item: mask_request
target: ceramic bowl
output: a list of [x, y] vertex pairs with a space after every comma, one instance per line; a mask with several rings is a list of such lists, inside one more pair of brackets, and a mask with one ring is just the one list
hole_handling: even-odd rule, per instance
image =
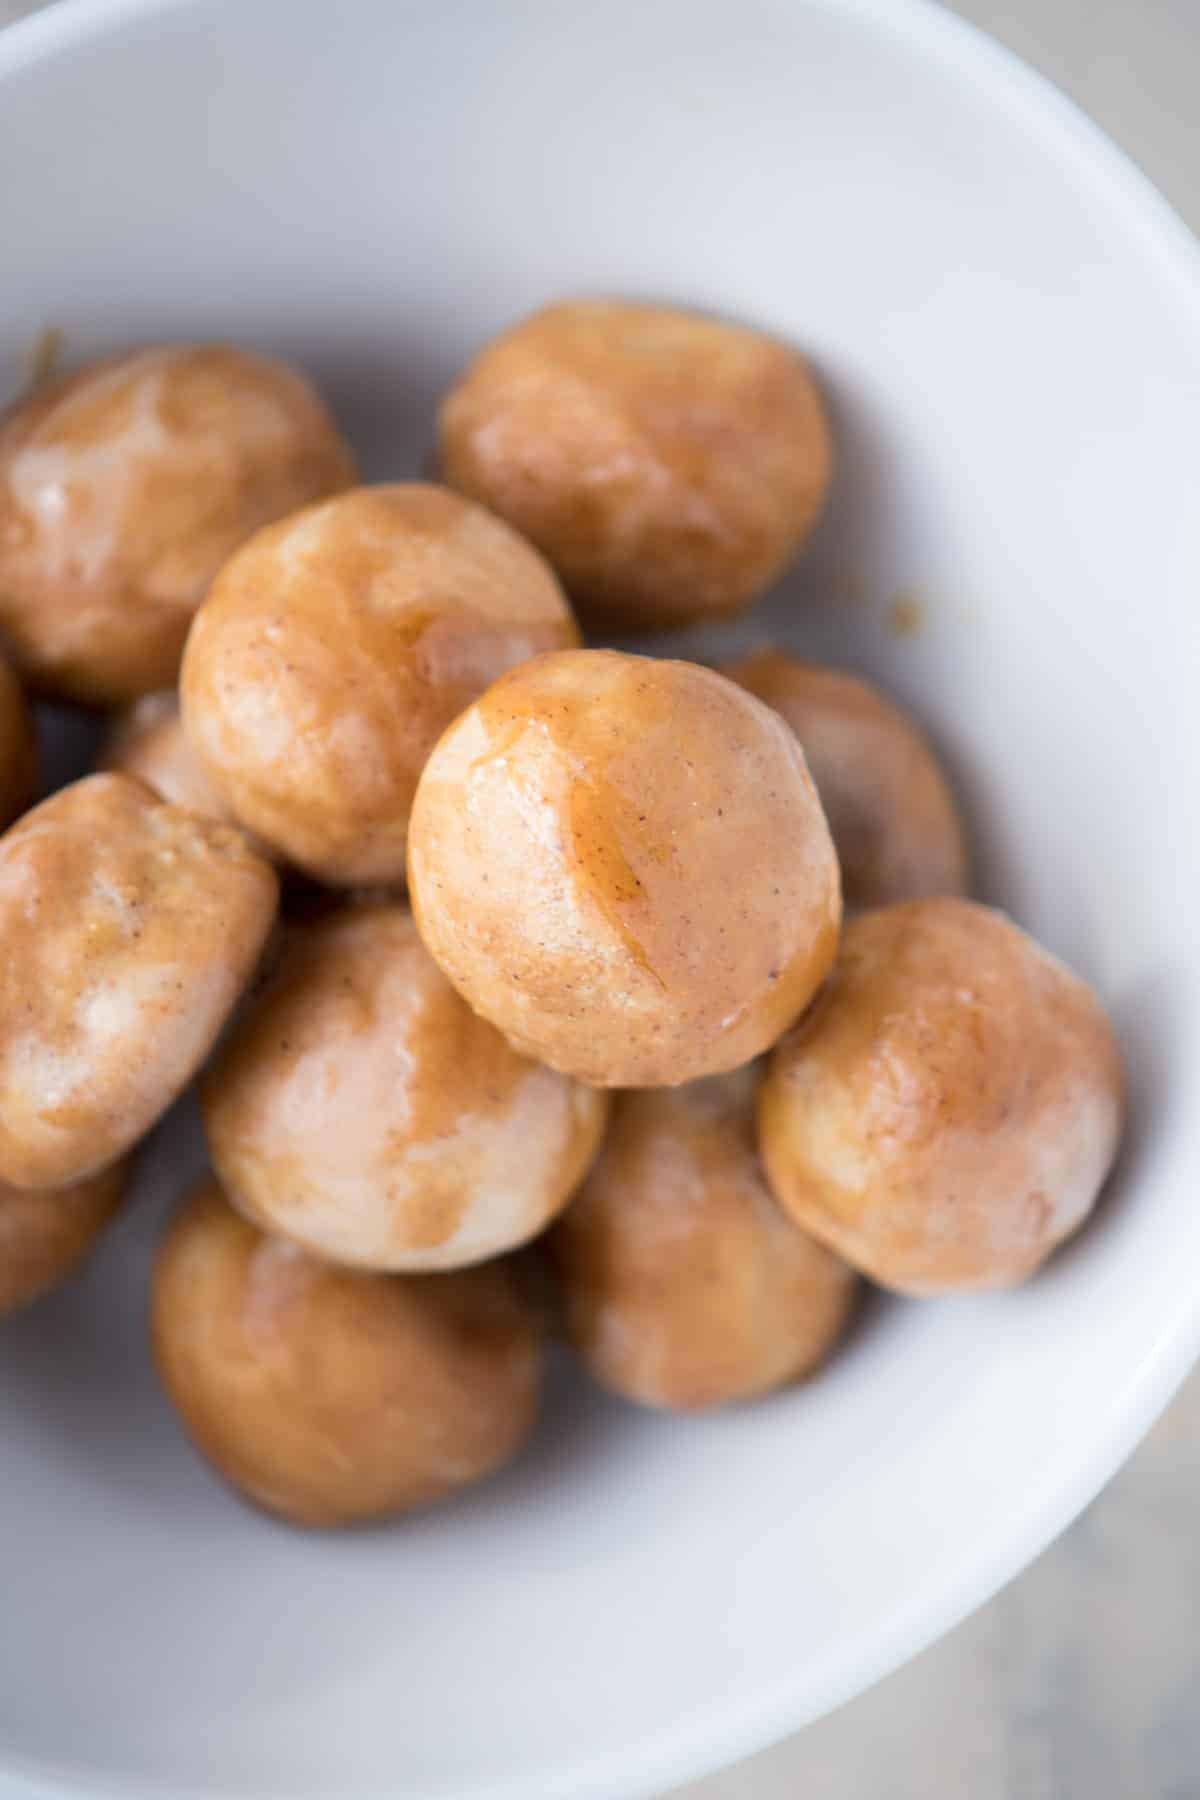
[[769, 635], [879, 677], [926, 718], [956, 770], [973, 819], [982, 887], [1096, 983], [1117, 1017], [1133, 1080], [1133, 1124], [1118, 1174], [1088, 1230], [1023, 1292], [944, 1303], [875, 1302], [826, 1374], [771, 1402], [699, 1421], [643, 1415], [555, 1371], [542, 1435], [512, 1470], [455, 1504], [391, 1528], [344, 1536], [299, 1535], [245, 1510], [204, 1469], [178, 1433], [146, 1363], [145, 1276], [160, 1212], [199, 1164], [186, 1118], [154, 1141], [136, 1205], [81, 1283], [0, 1329], [0, 1764], [13, 1792], [263, 1800], [619, 1800], [651, 1795], [802, 1725], [923, 1647], [1034, 1556], [1111, 1474], [1180, 1379], [1200, 1345], [1200, 992], [1196, 430], [1200, 407], [1196, 246], [1143, 180], [1060, 96], [989, 42], [921, 0], [660, 0], [635, 8], [467, 0], [74, 0], [0, 36], [0, 382], [11, 392], [42, 329], [60, 327], [68, 358], [143, 339], [228, 337], [298, 357], [324, 386], [374, 476], [412, 474], [427, 451], [436, 396], [483, 337], [546, 298], [585, 290], [668, 297], [757, 321], [811, 352], [830, 397], [841, 456], [833, 502], [810, 553], [765, 606], [720, 640], [735, 649]]

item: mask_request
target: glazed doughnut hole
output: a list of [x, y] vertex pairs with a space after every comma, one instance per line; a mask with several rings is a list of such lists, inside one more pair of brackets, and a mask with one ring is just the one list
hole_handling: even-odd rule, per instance
[[0, 419], [0, 628], [28, 680], [45, 694], [92, 704], [115, 705], [174, 681], [192, 615], [228, 554], [262, 525], [353, 482], [353, 458], [311, 385], [298, 371], [274, 359], [219, 345], [150, 347], [92, 364], [73, 375], [37, 389]]
[[490, 1258], [536, 1235], [565, 1204], [598, 1149], [608, 1110], [608, 1097], [527, 1059], [464, 1003], [424, 949], [405, 905], [366, 902], [286, 931], [274, 973], [243, 1011], [202, 1085], [203, 1110], [213, 1163], [233, 1203], [260, 1224], [337, 1261], [383, 1270], [449, 1269]]
[[598, 650], [543, 656], [502, 678], [445, 733], [425, 768], [413, 812], [408, 879], [418, 925], [429, 950], [472, 1007], [530, 1055], [596, 1086], [668, 1086], [740, 1065], [768, 1047], [808, 1003], [832, 961], [841, 917], [837, 863], [824, 817], [794, 736], [773, 711], [716, 673], [694, 665]]
[[913, 719], [869, 683], [842, 671], [803, 660], [769, 647], [724, 668], [724, 673], [778, 711], [799, 738], [829, 824], [841, 867], [845, 904], [855, 910], [941, 894], [961, 895], [967, 887], [966, 837], [950, 786], [927, 740]]
[[772, 1190], [796, 1221], [886, 1288], [917, 1295], [1008, 1286], [1024, 1279], [1088, 1216], [1112, 1164], [1121, 1132], [1124, 1083], [1120, 1056], [1109, 1022], [1091, 989], [1000, 914], [958, 898], [917, 901], [861, 915], [846, 927], [834, 975], [816, 1006], [775, 1051], [762, 1086], [759, 1107], [761, 1149]]
[[630, 1399], [655, 1407], [694, 1410], [757, 1396], [807, 1375], [827, 1357], [846, 1321], [858, 1282], [853, 1270], [785, 1215], [767, 1189], [754, 1144], [754, 1071], [746, 1069], [678, 1088], [625, 1093], [618, 1096], [604, 1150], [579, 1194], [552, 1231], [548, 1246], [564, 1292], [567, 1337], [598, 1381]]
[[736, 612], [772, 582], [802, 546], [820, 510], [830, 478], [831, 444], [820, 395], [804, 359], [763, 333], [693, 312], [617, 301], [583, 300], [548, 306], [496, 338], [469, 365], [442, 403], [439, 419], [439, 464], [448, 483], [505, 517], [548, 557], [586, 620], [627, 629], [658, 629]]
[[74, 1185], [55, 1190], [31, 1192], [0, 1182], [0, 1319], [60, 1286], [80, 1268], [122, 1203], [128, 1183], [128, 1164], [121, 1162]]
[[16, 675], [7, 662], [0, 656], [0, 831], [29, 805], [36, 791], [38, 759], [33, 718]]
[[532, 1430], [538, 1406], [543, 1359], [542, 1329], [506, 1264], [404, 1278], [339, 1268], [262, 1232], [229, 1207], [215, 1183], [207, 1184], [184, 1206], [162, 1244], [153, 1275], [152, 1338], [159, 1374], [189, 1436], [222, 1476], [254, 1503], [299, 1525], [334, 1526], [403, 1513], [443, 1498], [495, 1471], [516, 1454]]
[[196, 621], [187, 648], [181, 684], [185, 727], [204, 770], [242, 823], [299, 868], [333, 885], [393, 884], [403, 880], [409, 812], [421, 768], [439, 735], [458, 713], [504, 671], [538, 652], [576, 644], [578, 632], [559, 585], [543, 559], [503, 523], [445, 489], [415, 482], [356, 490], [264, 530], [226, 564]]
[[184, 732], [177, 691], [162, 690], [143, 696], [116, 715], [104, 740], [98, 761], [99, 769], [126, 774], [144, 783], [163, 800], [228, 824], [235, 823], [231, 810], [201, 767]]
[[276, 913], [277, 885], [273, 869], [250, 851], [241, 833], [161, 802], [140, 783], [121, 775], [101, 773], [67, 787], [28, 814], [0, 840], [0, 1130], [0, 1179], [25, 1188], [68, 1186], [104, 1169], [144, 1135], [195, 1074], [251, 974]]

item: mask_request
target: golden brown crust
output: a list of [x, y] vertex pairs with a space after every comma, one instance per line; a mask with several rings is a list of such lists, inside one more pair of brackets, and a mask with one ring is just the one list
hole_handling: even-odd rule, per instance
[[768, 1047], [807, 1004], [833, 958], [840, 914], [837, 866], [823, 815], [793, 736], [771, 710], [713, 672], [692, 664], [578, 650], [539, 658], [499, 681], [448, 730], [428, 763], [414, 807], [409, 872], [414, 911], [426, 945], [471, 1005], [529, 1054], [597, 1086], [669, 1085], [739, 1065]]
[[564, 1289], [568, 1337], [600, 1382], [631, 1399], [657, 1408], [698, 1409], [758, 1395], [807, 1375], [827, 1356], [846, 1321], [858, 1280], [846, 1264], [787, 1218], [769, 1193], [754, 1146], [753, 1072], [748, 1069], [674, 1089], [621, 1093], [603, 1151], [578, 1196], [549, 1235], [549, 1248]]
[[78, 1269], [121, 1204], [128, 1184], [128, 1164], [124, 1161], [70, 1187], [38, 1192], [16, 1189], [0, 1181], [0, 1318], [59, 1286]]
[[354, 461], [316, 393], [301, 373], [276, 360], [221, 345], [150, 347], [105, 360], [38, 389], [0, 420], [0, 625], [29, 681], [44, 692], [93, 704], [116, 704], [174, 681], [192, 615], [227, 556], [260, 526], [353, 481]]
[[405, 1512], [442, 1498], [496, 1470], [517, 1452], [535, 1424], [543, 1357], [541, 1326], [503, 1263], [452, 1273], [396, 1277], [337, 1268], [257, 1229], [230, 1209], [215, 1182], [208, 1182], [183, 1207], [161, 1246], [153, 1277], [152, 1334], [158, 1372], [191, 1438], [225, 1478], [259, 1506], [305, 1526], [334, 1526]]
[[66, 1186], [106, 1167], [142, 1136], [180, 1092], [204, 1058], [253, 969], [275, 913], [278, 886], [272, 869], [251, 852], [241, 832], [158, 801], [143, 785], [123, 775], [102, 774], [72, 784], [35, 809], [0, 840], [0, 1179], [29, 1188]]
[[824, 809], [839, 857], [846, 906], [856, 910], [940, 894], [963, 894], [968, 878], [965, 836], [951, 789], [926, 738], [909, 715], [865, 680], [768, 647], [721, 671], [778, 711], [798, 737]]
[[922, 900], [861, 915], [847, 925], [835, 970], [817, 1004], [775, 1051], [759, 1096], [760, 1144], [772, 1190], [797, 1220], [879, 1283], [914, 1294], [1010, 1285], [1025, 1278], [1088, 1214], [1113, 1161], [1122, 1125], [1124, 1084], [1120, 1054], [1109, 1022], [1093, 992], [1002, 915], [958, 898]]
[[535, 653], [577, 643], [578, 631], [554, 576], [539, 556], [502, 523], [444, 488], [414, 483], [359, 489], [263, 531], [227, 564], [195, 623], [183, 667], [182, 694], [186, 729], [202, 764], [239, 819], [304, 871], [334, 884], [354, 886], [402, 880], [409, 810], [421, 767], [444, 727], [498, 675]]
[[831, 473], [830, 437], [818, 390], [803, 359], [772, 338], [746, 327], [668, 307], [595, 300], [560, 303], [541, 310], [489, 343], [467, 368], [443, 401], [439, 421], [439, 457], [445, 480], [507, 519], [546, 554], [586, 618], [631, 629], [654, 629], [734, 612], [752, 601], [798, 551], [820, 511]]
[[37, 744], [33, 718], [16, 675], [4, 659], [0, 656], [0, 831], [32, 803], [36, 789], [38, 769]]
[[391, 1271], [451, 1268], [482, 1261], [530, 1239], [558, 1212], [581, 1180], [601, 1140], [608, 1098], [519, 1055], [493, 1027], [472, 1013], [426, 953], [405, 905], [371, 902], [285, 931], [281, 957], [268, 982], [247, 1006], [202, 1085], [202, 1102], [213, 1162], [233, 1202], [261, 1224], [337, 1261]]

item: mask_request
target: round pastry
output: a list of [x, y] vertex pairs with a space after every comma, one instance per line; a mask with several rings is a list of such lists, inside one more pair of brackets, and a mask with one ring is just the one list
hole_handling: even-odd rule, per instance
[[97, 1175], [62, 1189], [32, 1192], [0, 1182], [0, 1319], [60, 1285], [80, 1267], [119, 1207], [128, 1185], [128, 1164], [120, 1161]]
[[375, 901], [286, 928], [281, 955], [268, 981], [246, 1006], [202, 1083], [202, 1104], [213, 1163], [230, 1197], [251, 1219], [335, 1260], [382, 1270], [450, 1269], [490, 1258], [535, 1236], [566, 1203], [598, 1148], [608, 1110], [607, 1097], [520, 1055], [492, 1026], [472, 1013], [424, 950], [407, 906]]
[[767, 1189], [754, 1144], [753, 1071], [747, 1069], [676, 1088], [620, 1094], [601, 1155], [578, 1195], [550, 1233], [549, 1248], [564, 1291], [567, 1336], [599, 1382], [630, 1399], [660, 1408], [698, 1409], [759, 1395], [807, 1375], [827, 1356], [847, 1317], [858, 1281], [853, 1270], [786, 1217]]
[[863, 914], [847, 925], [833, 976], [817, 1004], [775, 1051], [760, 1092], [760, 1147], [775, 1196], [797, 1221], [881, 1285], [915, 1295], [1007, 1286], [1026, 1278], [1088, 1215], [1113, 1161], [1122, 1127], [1124, 1082], [1119, 1051], [1109, 1021], [1091, 989], [1002, 915], [959, 898], [931, 898]]
[[867, 682], [842, 671], [807, 662], [776, 649], [763, 649], [722, 671], [778, 711], [798, 737], [824, 809], [839, 858], [846, 906], [855, 910], [941, 894], [963, 894], [968, 883], [965, 836], [951, 789], [927, 740], [911, 717]]
[[16, 675], [4, 659], [0, 656], [0, 830], [2, 830], [32, 802], [36, 790], [38, 762], [36, 738], [33, 719]]
[[822, 505], [832, 468], [829, 432], [818, 390], [804, 360], [777, 340], [743, 326], [669, 307], [593, 300], [558, 303], [532, 315], [485, 346], [445, 397], [439, 417], [439, 455], [445, 480], [512, 523], [550, 559], [585, 618], [629, 629], [656, 629], [727, 614], [748, 605], [779, 574], [805, 541]]
[[276, 911], [277, 885], [273, 869], [250, 851], [241, 833], [157, 800], [143, 785], [125, 776], [99, 773], [73, 784], [38, 806], [0, 840], [0, 1173], [0, 1179], [25, 1188], [70, 1186], [107, 1167], [142, 1136], [180, 1093], [205, 1057], [253, 970]]
[[101, 750], [98, 767], [128, 775], [144, 783], [162, 799], [226, 823], [235, 823], [233, 814], [200, 765], [184, 732], [177, 691], [169, 689], [146, 694], [116, 715]]
[[229, 1207], [216, 1184], [209, 1181], [185, 1205], [163, 1241], [152, 1280], [152, 1335], [157, 1369], [191, 1439], [228, 1482], [261, 1507], [304, 1526], [335, 1526], [406, 1512], [445, 1497], [499, 1468], [521, 1448], [536, 1420], [543, 1356], [541, 1325], [505, 1263], [448, 1273], [401, 1277], [338, 1268], [260, 1230]]
[[313, 388], [299, 372], [273, 359], [223, 346], [168, 346], [143, 349], [93, 364], [66, 378], [38, 388], [0, 419], [0, 627], [29, 682], [47, 694], [94, 704], [116, 704], [175, 680], [190, 620], [224, 559], [258, 527], [353, 481], [354, 461]]
[[737, 1066], [769, 1047], [806, 1005], [832, 962], [840, 917], [838, 870], [826, 823], [795, 738], [773, 711], [710, 669], [604, 651], [579, 651], [541, 657], [499, 681], [446, 732], [425, 769], [413, 813], [408, 877], [418, 926], [430, 951], [471, 1006], [529, 1055], [602, 1087], [670, 1085]]
[[299, 868], [334, 885], [390, 884], [403, 878], [409, 810], [421, 768], [440, 733], [497, 675], [538, 652], [577, 643], [578, 631], [556, 580], [541, 558], [503, 523], [443, 488], [413, 483], [358, 489], [261, 532], [225, 566], [191, 632], [181, 680], [185, 725], [201, 764], [242, 823]]

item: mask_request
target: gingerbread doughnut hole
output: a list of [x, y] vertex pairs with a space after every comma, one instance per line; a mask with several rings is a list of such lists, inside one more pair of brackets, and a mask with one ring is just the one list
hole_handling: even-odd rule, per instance
[[439, 456], [445, 480], [512, 523], [551, 560], [586, 621], [629, 629], [658, 629], [735, 612], [753, 601], [801, 548], [821, 508], [830, 477], [832, 447], [821, 398], [805, 361], [781, 343], [755, 330], [677, 308], [582, 299], [544, 308], [495, 339], [469, 365], [444, 400], [439, 416]]
[[723, 669], [724, 673], [778, 711], [799, 739], [824, 809], [839, 858], [846, 906], [857, 910], [941, 894], [961, 895], [967, 887], [968, 872], [965, 834], [950, 786], [930, 745], [912, 718], [867, 682], [842, 671], [807, 662], [776, 649], [764, 649]]
[[767, 1189], [755, 1147], [752, 1070], [742, 1070], [681, 1088], [620, 1094], [603, 1151], [580, 1193], [554, 1228], [547, 1243], [564, 1291], [567, 1336], [599, 1382], [631, 1399], [653, 1407], [694, 1410], [757, 1396], [807, 1375], [825, 1359], [843, 1328], [858, 1284], [855, 1272], [786, 1216]]
[[798, 1222], [883, 1286], [916, 1295], [1009, 1286], [1024, 1279], [1088, 1216], [1114, 1159], [1122, 1127], [1124, 1082], [1120, 1055], [1110, 1023], [1092, 990], [1002, 915], [958, 898], [916, 901], [862, 915], [847, 926], [833, 976], [817, 1004], [774, 1053], [759, 1096], [760, 1144], [770, 1184], [778, 1199]]
[[413, 813], [408, 879], [417, 921], [427, 947], [471, 1006], [528, 1054], [596, 1086], [667, 1086], [734, 1067], [766, 1049], [807, 1004], [833, 959], [841, 913], [837, 864], [824, 817], [793, 734], [772, 710], [714, 672], [694, 665], [598, 650], [543, 656], [500, 680], [446, 732], [425, 768]]
[[226, 557], [259, 527], [354, 481], [354, 461], [313, 388], [298, 371], [274, 359], [223, 346], [167, 346], [112, 357], [38, 389], [0, 418], [0, 626], [28, 680], [46, 694], [92, 704], [117, 704], [174, 682], [192, 615]]
[[278, 886], [272, 868], [251, 852], [241, 832], [161, 802], [142, 784], [119, 774], [96, 774], [67, 787], [28, 814], [0, 840], [0, 1174], [0, 1179], [25, 1188], [68, 1186], [100, 1171], [133, 1145], [171, 1104], [201, 1064], [251, 974], [275, 915]]
[[16, 675], [7, 662], [0, 656], [0, 830], [2, 830], [32, 802], [36, 789], [38, 770], [37, 744], [33, 718]]
[[400, 1514], [439, 1500], [497, 1470], [520, 1450], [535, 1423], [544, 1355], [541, 1325], [505, 1264], [440, 1274], [399, 1277], [338, 1268], [284, 1240], [266, 1235], [228, 1206], [215, 1182], [207, 1184], [184, 1206], [161, 1246], [152, 1281], [152, 1338], [160, 1377], [192, 1441], [226, 1480], [256, 1505], [303, 1526], [338, 1526]]
[[60, 1286], [81, 1267], [122, 1203], [128, 1184], [128, 1165], [123, 1161], [79, 1183], [60, 1189], [32, 1192], [0, 1183], [0, 1319]]
[[406, 906], [366, 902], [285, 931], [281, 956], [268, 982], [247, 1005], [202, 1084], [202, 1103], [213, 1163], [234, 1203], [258, 1222], [338, 1261], [386, 1270], [455, 1268], [491, 1257], [533, 1238], [565, 1204], [597, 1150], [608, 1112], [607, 1097], [519, 1055], [493, 1026], [472, 1013], [424, 949]]
[[578, 630], [557, 582], [542, 558], [503, 523], [448, 490], [424, 484], [397, 484], [357, 490], [267, 529], [229, 561], [195, 623], [184, 660], [182, 695], [186, 728], [201, 765], [240, 821], [300, 869], [333, 885], [393, 884], [403, 880], [409, 812], [422, 765], [445, 726], [499, 674], [539, 652], [577, 643]]

